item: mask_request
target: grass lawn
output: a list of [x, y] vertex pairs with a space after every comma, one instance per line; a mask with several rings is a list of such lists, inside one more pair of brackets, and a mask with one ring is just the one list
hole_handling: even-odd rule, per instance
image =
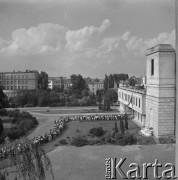
[[[68, 145], [70, 145], [70, 143], [73, 137], [75, 137], [79, 135], [88, 138], [90, 138], [89, 134], [89, 130], [92, 128], [97, 127], [101, 127], [106, 131], [110, 132], [111, 134], [115, 131], [113, 130], [115, 121], [97, 121], [93, 122], [69, 122], [65, 131], [60, 136], [56, 138], [52, 141], [48, 143], [43, 145], [43, 148], [48, 152], [54, 149], [58, 146], [60, 146], [59, 140], [64, 139], [68, 142]], [[139, 140], [138, 144], [156, 144], [153, 138], [151, 137], [144, 137], [140, 135], [139, 136], [140, 127], [137, 126], [134, 122], [130, 121], [129, 122], [129, 132], [130, 134], [134, 134]], [[119, 122], [117, 122], [117, 125], [119, 129]]]

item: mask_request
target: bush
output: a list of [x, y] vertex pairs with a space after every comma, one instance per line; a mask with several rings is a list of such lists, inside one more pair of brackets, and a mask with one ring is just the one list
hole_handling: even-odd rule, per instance
[[86, 138], [79, 136], [77, 137], [73, 137], [72, 142], [71, 140], [71, 145], [73, 145], [79, 147], [84, 146], [89, 144], [89, 142]]
[[58, 142], [62, 145], [65, 145], [69, 143], [65, 140], [67, 139], [62, 139]]
[[17, 139], [26, 134], [28, 130], [29, 130], [35, 127], [38, 123], [38, 122], [35, 117], [33, 117], [30, 113], [26, 112], [22, 112], [22, 113], [19, 111], [9, 111], [8, 114], [8, 116], [12, 117], [11, 123], [15, 126], [6, 131], [5, 137], [6, 136], [7, 138], [7, 136], [11, 139]]
[[93, 136], [100, 137], [104, 135], [104, 131], [102, 127], [96, 127], [98, 128], [94, 128], [90, 129], [89, 133], [93, 135]]
[[6, 109], [2, 108], [1, 110], [0, 108], [0, 116], [7, 116], [8, 114]]
[[126, 134], [117, 134], [115, 140], [116, 138], [116, 144], [121, 145], [127, 145], [136, 144], [137, 141], [135, 137], [134, 136], [134, 135], [128, 133]]

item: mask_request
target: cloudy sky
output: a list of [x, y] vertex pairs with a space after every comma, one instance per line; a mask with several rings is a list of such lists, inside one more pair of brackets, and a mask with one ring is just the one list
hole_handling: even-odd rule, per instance
[[127, 73], [130, 75], [143, 76], [145, 71], [145, 55], [146, 49], [160, 43], [169, 43], [175, 46], [175, 27], [174, 0], [0, 0], [0, 71], [4, 71], [23, 70], [28, 69], [32, 70], [45, 71], [51, 76], [65, 76], [69, 77], [72, 74], [80, 74], [85, 77], [89, 76], [92, 77], [104, 78], [104, 74], [117, 73]]

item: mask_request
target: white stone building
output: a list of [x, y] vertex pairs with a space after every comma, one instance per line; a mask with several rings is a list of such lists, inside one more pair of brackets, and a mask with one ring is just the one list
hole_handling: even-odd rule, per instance
[[118, 99], [120, 102], [120, 110], [128, 113], [132, 113], [134, 115], [134, 119], [139, 125], [153, 128], [153, 132], [156, 137], [167, 136], [171, 136], [175, 134], [175, 51], [170, 44], [160, 44], [147, 50], [146, 69], [146, 88], [142, 90], [137, 90], [129, 88], [123, 87], [118, 88]]

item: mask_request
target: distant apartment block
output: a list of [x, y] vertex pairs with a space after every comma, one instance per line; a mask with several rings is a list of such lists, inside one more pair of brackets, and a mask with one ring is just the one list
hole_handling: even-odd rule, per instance
[[52, 88], [57, 87], [61, 89], [67, 90], [71, 85], [71, 80], [65, 77], [49, 77], [48, 80], [48, 88], [50, 89], [54, 89]]
[[29, 91], [33, 91], [37, 90], [37, 80], [38, 76], [37, 71], [31, 71], [27, 70], [23, 72], [24, 71], [3, 72], [0, 72], [0, 86], [4, 87], [3, 88], [3, 91], [6, 95], [9, 98], [17, 96], [18, 94], [28, 90]]
[[101, 80], [101, 79], [97, 81], [93, 79], [89, 81], [86, 81], [86, 85], [87, 84], [90, 91], [91, 92], [95, 94], [96, 96], [97, 91], [103, 89], [104, 89], [104, 80]]

